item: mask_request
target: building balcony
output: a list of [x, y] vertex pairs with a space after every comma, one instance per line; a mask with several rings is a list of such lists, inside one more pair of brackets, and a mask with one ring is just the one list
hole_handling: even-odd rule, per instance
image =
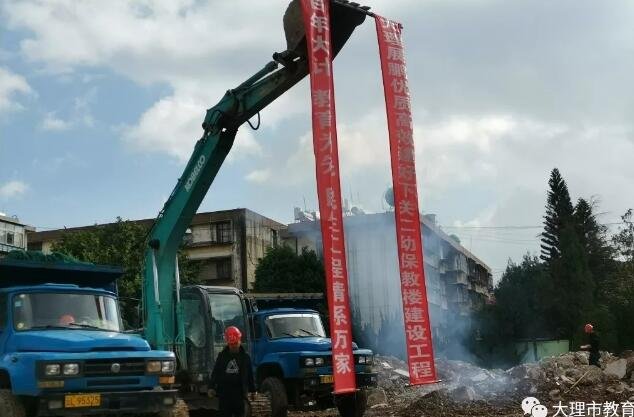
[[450, 271], [445, 274], [446, 278], [446, 282], [449, 284], [458, 285], [469, 285], [469, 281], [466, 273], [461, 271]]

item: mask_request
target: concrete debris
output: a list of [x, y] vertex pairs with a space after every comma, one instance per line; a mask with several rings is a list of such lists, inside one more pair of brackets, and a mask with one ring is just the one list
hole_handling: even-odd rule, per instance
[[627, 358], [627, 364], [626, 371], [627, 375], [631, 375], [634, 376], [634, 355]]
[[471, 387], [461, 386], [450, 391], [446, 392], [454, 401], [459, 402], [464, 402], [475, 401], [478, 397], [475, 390]]
[[367, 404], [369, 407], [373, 407], [373, 406], [382, 404], [386, 404], [388, 400], [384, 389], [379, 388], [377, 389], [372, 390], [368, 396]]
[[394, 372], [399, 375], [406, 378], [409, 378], [409, 372], [405, 370], [401, 369], [395, 369]]
[[[607, 352], [601, 352], [600, 367], [588, 365], [588, 352], [571, 352], [555, 357], [546, 358], [536, 363], [523, 364], [506, 370], [497, 369], [491, 370], [481, 368], [466, 362], [442, 359], [435, 360], [440, 383], [413, 387], [409, 385], [406, 362], [390, 357], [380, 357], [378, 361], [379, 383], [381, 389], [370, 395], [369, 411], [372, 416], [382, 415], [388, 409], [393, 416], [446, 415], [451, 411], [458, 415], [496, 415], [503, 410], [512, 416], [517, 406], [525, 396], [534, 396], [546, 404], [553, 404], [591, 400], [624, 402], [634, 396], [634, 352], [629, 351], [617, 357]], [[372, 414], [372, 409], [377, 409], [376, 414]]]
[[587, 386], [599, 384], [603, 379], [605, 375], [601, 370], [595, 366], [587, 365], [580, 365], [579, 370], [585, 375], [579, 384], [580, 385]]
[[612, 375], [620, 379], [625, 378], [627, 371], [628, 359], [619, 359], [609, 363], [605, 366], [604, 373], [607, 375]]
[[561, 390], [559, 389], [553, 389], [548, 393], [549, 397], [552, 401], [561, 401], [562, 398], [560, 394], [561, 394]]

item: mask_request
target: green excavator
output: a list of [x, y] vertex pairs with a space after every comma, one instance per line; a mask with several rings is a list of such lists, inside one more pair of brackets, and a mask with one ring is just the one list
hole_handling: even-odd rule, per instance
[[[151, 229], [146, 250], [143, 289], [144, 336], [154, 348], [173, 351], [177, 357], [177, 383], [181, 396], [191, 409], [213, 409], [217, 406], [206, 394], [215, 356], [211, 353], [212, 359], [200, 353], [193, 334], [187, 329], [203, 325], [210, 335], [214, 330], [210, 314], [199, 315], [203, 322], [194, 323], [192, 306], [208, 303], [209, 297], [227, 298], [231, 291], [220, 287], [180, 287], [177, 253], [192, 219], [231, 149], [238, 129], [276, 99], [296, 84], [308, 74], [306, 39], [300, 1], [293, 0], [288, 7], [283, 20], [287, 44], [286, 51], [272, 54], [274, 59], [236, 88], [228, 90], [220, 102], [208, 110], [202, 125], [203, 131], [182, 174]], [[370, 13], [367, 7], [342, 0], [330, 0], [331, 34], [332, 50], [335, 57], [348, 40], [357, 26], [361, 24]], [[236, 308], [244, 315], [235, 323], [248, 323], [249, 304], [240, 298], [242, 304]], [[202, 291], [206, 297], [198, 297]]]

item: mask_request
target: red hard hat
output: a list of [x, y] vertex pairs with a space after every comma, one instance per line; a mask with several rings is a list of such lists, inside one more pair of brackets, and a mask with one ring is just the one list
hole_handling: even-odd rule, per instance
[[589, 323], [585, 325], [584, 328], [585, 333], [592, 333], [593, 331], [593, 325]]
[[227, 327], [224, 334], [226, 343], [230, 345], [238, 345], [241, 341], [242, 334], [241, 332], [237, 327], [233, 326], [228, 326], [230, 327]]

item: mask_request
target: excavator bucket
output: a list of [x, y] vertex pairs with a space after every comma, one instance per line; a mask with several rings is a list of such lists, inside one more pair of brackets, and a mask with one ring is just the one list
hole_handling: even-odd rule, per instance
[[[364, 22], [367, 15], [373, 16], [369, 11], [369, 7], [350, 2], [343, 0], [323, 0], [330, 1], [330, 22], [333, 57], [337, 55], [340, 50], [350, 37], [355, 28]], [[287, 49], [302, 57], [306, 57], [307, 53], [306, 36], [300, 0], [292, 0], [285, 13], [283, 21], [287, 44]]]

